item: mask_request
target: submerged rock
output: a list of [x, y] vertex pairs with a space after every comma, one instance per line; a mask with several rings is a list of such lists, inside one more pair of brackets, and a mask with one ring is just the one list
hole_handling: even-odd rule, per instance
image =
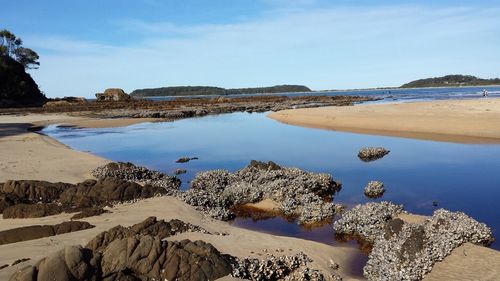
[[340, 184], [334, 181], [330, 175], [326, 174], [309, 173], [296, 168], [289, 168], [281, 167], [272, 162], [267, 163], [252, 161], [250, 165], [234, 173], [223, 170], [215, 170], [198, 173], [191, 183], [191, 189], [180, 195], [182, 200], [198, 209], [215, 218], [223, 220], [231, 219], [235, 215], [229, 210], [233, 206], [259, 202], [265, 199], [269, 199], [277, 203], [280, 210], [285, 215], [297, 215], [300, 224], [318, 222], [333, 217], [337, 206], [330, 201], [335, 192], [340, 191]]
[[363, 147], [358, 153], [358, 157], [365, 162], [378, 160], [378, 159], [382, 158], [390, 152], [390, 151], [382, 147]]
[[174, 173], [176, 174], [174, 175], [178, 175], [187, 173], [187, 170], [185, 169], [176, 169]]
[[198, 160], [198, 157], [182, 157], [178, 159], [174, 162], [179, 163], [184, 163], [188, 162], [192, 160]]
[[384, 193], [385, 192], [384, 185], [382, 182], [378, 181], [370, 181], [364, 189], [364, 193], [367, 197], [372, 198], [376, 198], [381, 197]]

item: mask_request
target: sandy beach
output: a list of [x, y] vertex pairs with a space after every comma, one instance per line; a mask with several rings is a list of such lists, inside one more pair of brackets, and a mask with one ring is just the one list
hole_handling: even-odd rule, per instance
[[[18, 269], [34, 263], [40, 259], [68, 245], [85, 244], [97, 234], [119, 224], [127, 226], [140, 222], [150, 216], [156, 216], [160, 219], [180, 219], [200, 226], [208, 230], [230, 234], [225, 236], [196, 233], [185, 233], [169, 238], [173, 240], [188, 239], [200, 239], [211, 243], [221, 251], [239, 257], [252, 256], [261, 258], [265, 251], [274, 252], [279, 249], [285, 249], [284, 254], [305, 253], [314, 261], [309, 265], [326, 273], [330, 271], [328, 264], [331, 259], [340, 265], [338, 272], [346, 280], [362, 279], [353, 276], [349, 269], [358, 250], [353, 248], [334, 246], [293, 238], [277, 236], [234, 227], [228, 223], [206, 218], [190, 206], [173, 197], [157, 197], [133, 203], [119, 204], [109, 209], [113, 213], [82, 219], [96, 226], [96, 228], [34, 240], [4, 245], [0, 245], [0, 265], [11, 264], [17, 259], [28, 258], [32, 260], [0, 270], [0, 279], [5, 280]], [[32, 179], [52, 181], [78, 182], [91, 177], [89, 173], [92, 169], [110, 161], [87, 153], [75, 151], [49, 137], [27, 131], [28, 127], [50, 124], [62, 124], [78, 126], [114, 126], [127, 125], [142, 121], [155, 121], [150, 119], [120, 120], [104, 120], [74, 117], [60, 114], [46, 115], [0, 116], [1, 131], [0, 136], [0, 144], [2, 151], [0, 158], [0, 182], [12, 179]], [[442, 280], [452, 276], [454, 280], [493, 280], [500, 275], [500, 252], [470, 244], [458, 248], [443, 262], [438, 264], [426, 280]], [[48, 217], [29, 219], [0, 219], [0, 231], [23, 226], [46, 224], [54, 224], [69, 220], [72, 214], [62, 214]], [[425, 218], [420, 216], [403, 216], [404, 221], [419, 221]], [[271, 202], [265, 202], [259, 207], [272, 208]], [[474, 264], [473, 268], [463, 265]]]
[[301, 126], [367, 134], [391, 136], [463, 143], [500, 143], [500, 99], [484, 98], [471, 100], [456, 100], [384, 104], [366, 104], [347, 107], [327, 107], [286, 110], [270, 113], [268, 117], [284, 123]]

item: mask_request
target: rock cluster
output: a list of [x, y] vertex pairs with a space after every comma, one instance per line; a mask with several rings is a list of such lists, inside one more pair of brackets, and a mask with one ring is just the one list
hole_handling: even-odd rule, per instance
[[86, 247], [91, 249], [94, 251], [98, 251], [102, 252], [109, 244], [115, 240], [120, 239], [137, 236], [137, 235], [142, 236], [147, 235], [156, 237], [163, 239], [180, 233], [189, 232], [197, 232], [209, 234], [209, 232], [198, 226], [175, 219], [170, 221], [159, 220], [155, 217], [150, 217], [142, 222], [129, 227], [124, 227], [120, 225], [103, 232], [98, 235], [88, 243]]
[[373, 247], [369, 256], [369, 260], [364, 268], [364, 276], [370, 280], [421, 280], [433, 267], [436, 262], [441, 261], [452, 252], [452, 250], [467, 242], [483, 245], [488, 245], [494, 242], [491, 229], [460, 212], [452, 212], [441, 209], [435, 211], [433, 216], [418, 224], [407, 223], [395, 216], [403, 212], [402, 207], [388, 202], [380, 203], [370, 203], [359, 205], [344, 213], [341, 219], [333, 224], [338, 234], [357, 234], [363, 239], [372, 243]]
[[386, 222], [390, 220], [400, 213], [404, 212], [402, 205], [396, 205], [390, 202], [383, 201], [378, 203], [373, 202], [357, 205], [353, 208], [343, 213], [341, 218], [335, 222], [334, 221], [333, 227], [336, 233], [340, 235], [358, 235], [370, 242], [374, 242], [376, 238], [382, 235]]
[[63, 212], [69, 212], [82, 211], [88, 208], [101, 207], [110, 204], [152, 197], [161, 194], [165, 194], [168, 192], [162, 187], [148, 185], [142, 186], [136, 183], [114, 178], [107, 178], [98, 180], [87, 180], [81, 183], [76, 184], [60, 183], [52, 183], [41, 181], [7, 181], [0, 189], [0, 213], [3, 213], [3, 218], [17, 218], [38, 217], [57, 214]]
[[302, 253], [295, 255], [277, 257], [269, 256], [263, 260], [245, 258], [241, 259], [220, 253], [216, 248], [206, 242], [185, 240], [179, 241], [167, 241], [163, 239], [182, 232], [193, 231], [208, 232], [197, 226], [177, 220], [173, 220], [168, 222], [151, 217], [142, 222], [130, 227], [118, 226], [100, 234], [90, 241], [86, 247], [76, 246], [69, 246], [41, 260], [34, 265], [23, 268], [12, 275], [9, 280], [23, 281], [28, 280], [40, 281], [57, 280], [194, 280], [213, 280], [230, 275], [241, 278], [251, 278], [255, 280], [325, 280], [320, 271], [306, 267], [310, 259]]
[[267, 255], [264, 259], [248, 258], [236, 259], [233, 271], [233, 277], [252, 280], [325, 280], [323, 274], [316, 270], [308, 268], [307, 265], [312, 260], [303, 253], [297, 253], [299, 254], [281, 256]]
[[145, 167], [135, 165], [131, 163], [117, 162], [112, 162], [94, 169], [91, 174], [98, 179], [104, 179], [108, 177], [129, 181], [138, 182], [148, 185], [164, 188], [167, 195], [176, 194], [178, 191], [181, 183], [178, 178], [169, 176], [157, 171], [150, 170]]
[[390, 152], [390, 151], [382, 147], [364, 147], [364, 148], [359, 149], [358, 156], [361, 160], [366, 162], [378, 160], [378, 159], [382, 158]]
[[378, 181], [370, 181], [366, 186], [364, 189], [364, 193], [367, 197], [372, 198], [377, 198], [382, 196], [385, 191], [383, 182]]
[[121, 89], [117, 88], [109, 88], [104, 91], [104, 93], [96, 93], [95, 95], [98, 102], [107, 101], [128, 101], [132, 99], [132, 98]]
[[450, 254], [452, 250], [467, 242], [483, 245], [488, 245], [493, 242], [492, 231], [484, 224], [480, 223], [460, 212], [452, 212], [441, 209], [435, 211], [432, 217], [426, 220], [421, 224], [395, 223], [399, 226], [392, 230], [386, 230], [383, 236], [378, 237], [364, 269], [364, 275], [370, 280], [378, 280], [382, 279], [393, 280], [421, 280], [426, 274], [430, 272], [436, 262], [441, 261]]
[[0, 245], [19, 242], [24, 241], [37, 239], [45, 237], [53, 236], [71, 232], [92, 228], [95, 227], [87, 222], [71, 221], [53, 225], [36, 225], [23, 227], [0, 231]]
[[339, 206], [324, 198], [331, 199], [335, 192], [340, 191], [340, 184], [334, 181], [330, 175], [326, 174], [309, 173], [296, 168], [289, 168], [281, 167], [272, 162], [267, 163], [252, 161], [250, 165], [234, 173], [223, 170], [215, 170], [198, 173], [191, 182], [191, 188], [180, 196], [182, 200], [198, 209], [215, 218], [223, 220], [231, 219], [235, 216], [229, 209], [234, 206], [258, 202], [267, 198], [278, 203], [280, 211], [285, 215], [293, 215], [298, 217], [298, 222], [302, 224], [318, 222], [332, 217]]

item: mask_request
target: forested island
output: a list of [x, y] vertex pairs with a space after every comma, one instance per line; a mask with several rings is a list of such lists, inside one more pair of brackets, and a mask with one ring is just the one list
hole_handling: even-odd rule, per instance
[[308, 87], [300, 85], [276, 85], [278, 86], [247, 88], [239, 88], [227, 89], [219, 87], [205, 86], [184, 86], [168, 87], [144, 89], [140, 89], [134, 90], [131, 94], [131, 96], [138, 97], [165, 96], [184, 96], [207, 95], [219, 95], [242, 94], [280, 93], [289, 92], [308, 92], [312, 91]]
[[488, 79], [484, 79], [469, 75], [445, 75], [447, 76], [430, 78], [416, 80], [405, 84], [400, 87], [403, 88], [411, 88], [434, 87], [449, 87], [472, 86], [499, 85], [500, 85], [500, 78]]

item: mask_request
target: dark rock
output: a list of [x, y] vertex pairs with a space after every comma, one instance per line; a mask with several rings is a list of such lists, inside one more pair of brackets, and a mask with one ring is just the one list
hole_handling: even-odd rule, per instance
[[419, 253], [423, 250], [425, 241], [425, 232], [424, 227], [420, 225], [420, 226], [411, 229], [410, 235], [406, 239], [401, 246], [400, 253], [400, 257], [403, 261], [405, 260], [414, 261]]
[[113, 240], [121, 239], [138, 235], [140, 236], [149, 235], [163, 239], [180, 233], [189, 232], [195, 232], [208, 233], [206, 230], [198, 226], [175, 219], [170, 221], [158, 220], [154, 217], [149, 217], [144, 221], [129, 227], [117, 226], [99, 234], [87, 244], [87, 247], [95, 251], [103, 251]]
[[34, 204], [18, 204], [8, 207], [3, 210], [3, 219], [24, 218], [35, 218], [49, 216], [59, 214], [63, 212], [63, 208], [60, 206], [54, 203], [47, 204], [43, 203], [38, 203]]
[[358, 156], [361, 160], [366, 162], [378, 160], [378, 159], [382, 158], [390, 152], [390, 151], [382, 147], [364, 147], [358, 152]]
[[104, 91], [104, 93], [98, 93], [95, 95], [98, 102], [106, 101], [130, 101], [132, 98], [121, 89], [117, 88], [109, 88]]
[[72, 221], [70, 222], [64, 222], [60, 224], [54, 225], [37, 225], [18, 228], [0, 231], [0, 245], [42, 238], [77, 231], [93, 228], [94, 226], [86, 222]]
[[402, 230], [404, 223], [404, 221], [398, 218], [394, 219], [392, 219], [387, 222], [384, 227], [385, 231], [384, 233], [384, 237], [386, 240], [391, 238], [393, 235], [397, 235]]
[[221, 254], [218, 250], [211, 245], [202, 241], [194, 241], [184, 240], [179, 242], [167, 241], [163, 241], [159, 238], [145, 235], [116, 240], [109, 245], [104, 252], [101, 264], [103, 276], [106, 276], [120, 272], [143, 280], [147, 278], [161, 280], [214, 280], [231, 274], [232, 268], [230, 258]]
[[185, 163], [190, 161], [192, 159], [189, 157], [182, 157], [178, 159], [177, 158], [176, 163]]
[[11, 266], [12, 266], [28, 261], [32, 259], [29, 258], [21, 258], [23, 259], [19, 259], [13, 262]]
[[105, 213], [111, 213], [111, 212], [102, 208], [89, 208], [85, 209], [71, 217], [71, 220], [73, 220], [91, 217], [96, 216], [98, 216]]
[[29, 74], [25, 70], [24, 66], [8, 56], [0, 55], [0, 107], [14, 107], [37, 106], [41, 106], [46, 100], [46, 98], [39, 89], [38, 86]]
[[0, 265], [0, 270], [1, 270], [5, 268], [10, 266], [7, 264], [3, 264], [5, 265]]
[[122, 180], [115, 178], [107, 178], [100, 180], [87, 180], [72, 187], [66, 189], [60, 196], [59, 200], [62, 205], [78, 208], [87, 208], [119, 202], [123, 202], [132, 200], [152, 197], [159, 194], [164, 194], [167, 192], [162, 188], [149, 185], [141, 186], [136, 183]]
[[9, 280], [16, 281], [27, 280], [39, 281], [60, 280], [86, 280], [93, 281], [102, 280], [100, 269], [100, 256], [94, 256], [90, 250], [77, 246], [67, 246], [66, 248], [55, 253], [39, 261], [35, 266], [31, 266], [21, 269], [11, 276]]
[[67, 188], [73, 186], [72, 184], [64, 183], [52, 183], [44, 181], [24, 180], [10, 180], [1, 185], [0, 186], [0, 194], [8, 194], [17, 197], [21, 202], [28, 203], [35, 203], [39, 202], [48, 203], [52, 202], [58, 199], [60, 194]]

